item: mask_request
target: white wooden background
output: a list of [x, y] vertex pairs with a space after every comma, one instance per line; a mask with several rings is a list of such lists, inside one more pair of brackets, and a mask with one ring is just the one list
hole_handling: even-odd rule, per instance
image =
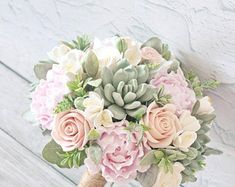
[[156, 34], [171, 45], [178, 57], [190, 67], [195, 68], [202, 78], [215, 77], [222, 83], [218, 91], [208, 92], [214, 101], [218, 117], [217, 122], [211, 133], [212, 141], [211, 145], [224, 151], [223, 156], [213, 156], [209, 158], [206, 170], [198, 174], [198, 182], [187, 186], [194, 187], [235, 187], [235, 181], [235, 100], [235, 0], [128, 0], [120, 0], [116, 1], [106, 0], [0, 0], [0, 6], [0, 129], [0, 187], [24, 187], [28, 186], [59, 187], [66, 187], [75, 186], [81, 176], [82, 170], [64, 170], [51, 166], [41, 158], [41, 150], [48, 140], [42, 136], [38, 127], [32, 126], [21, 118], [21, 113], [27, 109], [29, 104], [28, 96], [29, 82], [34, 79], [32, 68], [37, 61], [46, 57], [46, 53], [55, 45], [58, 40], [69, 40], [80, 34], [85, 33], [103, 38], [118, 33], [124, 35], [129, 35], [142, 41]]

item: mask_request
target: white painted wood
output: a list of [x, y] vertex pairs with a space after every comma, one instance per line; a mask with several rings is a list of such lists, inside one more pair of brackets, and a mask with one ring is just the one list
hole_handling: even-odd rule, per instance
[[[30, 102], [28, 98], [29, 84], [17, 76], [2, 65], [0, 63], [0, 85], [1, 89], [0, 94], [0, 129], [3, 129], [5, 131], [28, 149], [30, 150], [40, 158], [41, 158], [41, 152], [45, 144], [49, 141], [49, 137], [44, 137], [41, 132], [40, 128], [37, 126], [33, 126], [27, 122], [22, 118], [22, 113], [28, 109]], [[54, 167], [68, 177], [76, 183], [77, 183], [84, 169], [62, 169]], [[48, 167], [52, 167], [49, 165], [48, 163]]]
[[[204, 78], [212, 77], [216, 78], [222, 83], [220, 88], [216, 91], [210, 92], [217, 111], [217, 123], [213, 128], [211, 135], [214, 146], [223, 150], [225, 155], [218, 157], [212, 157], [208, 159], [208, 167], [199, 177], [199, 182], [194, 185], [199, 186], [206, 187], [210, 186], [215, 187], [226, 187], [235, 186], [235, 178], [233, 177], [235, 160], [235, 128], [234, 124], [235, 118], [235, 46], [235, 4], [234, 0], [148, 0], [121, 0], [117, 1], [103, 0], [72, 0], [68, 1], [64, 0], [40, 0], [42, 1], [31, 0], [22, 1], [10, 0], [0, 1], [0, 58], [15, 70], [30, 79], [33, 79], [32, 66], [39, 60], [46, 57], [46, 52], [52, 48], [58, 40], [69, 40], [74, 38], [78, 34], [85, 33], [97, 36], [103, 38], [118, 33], [131, 36], [141, 41], [153, 35], [157, 35], [167, 42], [174, 49], [177, 56], [189, 67], [193, 67], [200, 76]], [[20, 129], [15, 130], [11, 130], [16, 138], [21, 140], [26, 139], [25, 143], [31, 149], [39, 153], [40, 149], [37, 150], [36, 145], [41, 148], [43, 144], [37, 141], [46, 141], [45, 139], [35, 140], [41, 134], [35, 130], [26, 128]], [[11, 116], [21, 110], [26, 109], [26, 101], [22, 100], [24, 104], [22, 107], [19, 103], [21, 99], [7, 98], [11, 100], [12, 108], [3, 103], [3, 106], [9, 108]], [[16, 90], [18, 97], [22, 98], [27, 93], [25, 85], [22, 91]], [[15, 121], [10, 119], [11, 122], [20, 121], [15, 126], [19, 127], [21, 122], [19, 114]], [[13, 87], [20, 81], [16, 81], [11, 87]], [[5, 83], [4, 89], [8, 89], [8, 85]], [[8, 78], [3, 78], [7, 81], [12, 81]], [[10, 130], [7, 124], [4, 128]], [[2, 91], [10, 95], [8, 91]], [[36, 134], [29, 134], [30, 131]], [[28, 137], [24, 137], [26, 133]]]
[[58, 173], [54, 171], [53, 167], [48, 167], [48, 165], [43, 161], [24, 148], [12, 138], [5, 133], [0, 129], [0, 135], [1, 139], [0, 144], [0, 186], [3, 187], [72, 187], [76, 186], [67, 179]]

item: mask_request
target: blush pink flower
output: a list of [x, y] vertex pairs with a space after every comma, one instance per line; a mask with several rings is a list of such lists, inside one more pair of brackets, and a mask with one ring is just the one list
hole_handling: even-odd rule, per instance
[[153, 62], [159, 63], [163, 60], [162, 56], [158, 53], [159, 52], [154, 49], [155, 48], [149, 47], [143, 47], [141, 50], [141, 55], [143, 59], [149, 60]]
[[90, 173], [97, 173], [100, 169], [103, 177], [109, 182], [115, 182], [120, 183], [127, 182], [131, 179], [135, 178], [137, 174], [137, 171], [141, 172], [145, 172], [149, 167], [141, 167], [139, 163], [142, 158], [151, 148], [147, 145], [147, 141], [145, 137], [143, 139], [140, 143], [138, 142], [141, 136], [139, 132], [134, 132], [132, 133], [124, 129], [128, 123], [127, 121], [122, 121], [114, 123], [112, 128], [105, 129], [101, 134], [101, 136], [97, 143], [98, 143], [101, 148], [103, 152], [102, 159], [99, 165], [95, 165], [88, 155], [88, 158], [84, 161]]
[[167, 104], [163, 107], [159, 107], [155, 102], [152, 102], [148, 107], [145, 115], [142, 120], [143, 123], [148, 127], [149, 127], [149, 130], [145, 132], [148, 143], [152, 148], [165, 148], [171, 144], [177, 132], [178, 132], [182, 129], [178, 118], [175, 114], [176, 110], [175, 106], [171, 104]]
[[30, 97], [32, 97], [31, 110], [32, 112], [35, 116], [44, 129], [49, 129], [50, 131], [52, 127], [53, 115], [53, 111], [56, 105], [62, 100], [64, 95], [68, 93], [69, 91], [66, 85], [66, 84], [68, 80], [67, 76], [66, 76], [60, 66], [56, 65], [53, 65], [52, 69], [48, 71], [47, 75], [46, 80], [42, 79], [37, 87]]
[[164, 87], [164, 94], [169, 94], [171, 97], [171, 103], [175, 105], [176, 105], [177, 114], [179, 115], [181, 114], [183, 110], [187, 110], [191, 111], [191, 110], [193, 106], [196, 101], [196, 97], [194, 91], [188, 87], [188, 84], [182, 74], [183, 73], [178, 72], [176, 73], [172, 71], [169, 75], [166, 71], [162, 71], [157, 73], [156, 74], [150, 82], [150, 84], [151, 84], [157, 88]]
[[75, 109], [76, 110], [72, 110], [64, 112], [58, 113], [55, 118], [53, 124], [53, 128], [51, 134], [56, 143], [60, 145], [64, 151], [70, 151], [75, 149], [76, 148], [82, 150], [87, 142], [87, 138], [89, 131], [94, 127], [89, 123], [91, 122], [87, 121], [84, 115], [83, 111], [82, 111]]

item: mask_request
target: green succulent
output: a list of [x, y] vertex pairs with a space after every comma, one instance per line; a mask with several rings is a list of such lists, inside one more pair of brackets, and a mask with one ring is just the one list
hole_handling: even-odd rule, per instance
[[117, 63], [117, 66], [112, 71], [108, 68], [104, 67], [101, 73], [102, 85], [95, 89], [95, 90], [103, 99], [104, 97], [105, 105], [113, 114], [113, 118], [120, 120], [125, 118], [126, 114], [132, 117], [136, 118], [136, 116], [143, 115], [146, 111], [146, 102], [147, 102], [153, 99], [153, 95], [155, 90], [152, 86], [146, 83], [149, 77], [149, 68], [145, 65], [140, 65], [136, 66], [130, 65], [125, 58]]

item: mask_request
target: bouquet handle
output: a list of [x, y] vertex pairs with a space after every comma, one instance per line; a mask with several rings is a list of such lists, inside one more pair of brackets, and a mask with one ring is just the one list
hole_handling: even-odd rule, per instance
[[94, 174], [90, 174], [87, 170], [83, 175], [79, 184], [78, 183], [78, 187], [104, 187], [106, 183], [105, 179], [104, 178], [100, 173]]

